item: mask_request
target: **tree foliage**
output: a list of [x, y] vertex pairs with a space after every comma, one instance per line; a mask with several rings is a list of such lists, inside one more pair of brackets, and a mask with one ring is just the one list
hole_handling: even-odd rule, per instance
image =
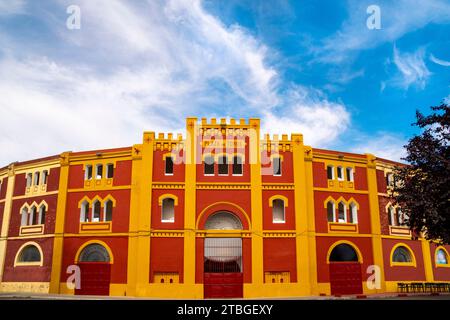
[[405, 147], [408, 155], [404, 158], [409, 164], [405, 166], [396, 168], [395, 175], [398, 182], [395, 184], [393, 196], [395, 201], [400, 204], [407, 218], [406, 223], [414, 233], [424, 232], [425, 239], [437, 241], [442, 244], [450, 244], [450, 112], [450, 107], [448, 103], [444, 103], [438, 106], [431, 107], [432, 114], [425, 116], [416, 110], [417, 121], [413, 124], [421, 128], [422, 133], [413, 137]]

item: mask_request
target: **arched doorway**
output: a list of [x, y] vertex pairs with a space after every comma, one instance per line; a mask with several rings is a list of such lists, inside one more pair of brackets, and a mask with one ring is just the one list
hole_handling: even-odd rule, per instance
[[361, 260], [360, 255], [355, 247], [348, 243], [340, 243], [331, 247], [328, 255], [331, 295], [360, 294], [363, 293], [362, 285]]
[[112, 258], [110, 252], [105, 247], [105, 246], [99, 243], [92, 243], [85, 245], [77, 255], [77, 264], [80, 268], [80, 288], [75, 290], [75, 294], [80, 295], [109, 295], [109, 291], [111, 278], [111, 266]]
[[[243, 276], [242, 253], [242, 239], [234, 237], [206, 237], [204, 244], [204, 298], [238, 298], [243, 297]], [[205, 230], [243, 230], [242, 224], [238, 217], [231, 213], [226, 211], [220, 211], [211, 215], [207, 220], [205, 224]]]

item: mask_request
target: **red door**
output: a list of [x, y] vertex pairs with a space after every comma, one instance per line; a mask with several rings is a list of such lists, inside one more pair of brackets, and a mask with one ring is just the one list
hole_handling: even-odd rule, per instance
[[75, 289], [75, 295], [109, 295], [109, 291], [111, 275], [111, 263], [93, 262], [81, 262], [77, 265], [80, 267], [81, 277], [81, 289]]
[[358, 262], [330, 262], [329, 268], [331, 291], [331, 295], [339, 295], [362, 294], [363, 292], [362, 287], [362, 283], [361, 264]]
[[204, 298], [243, 298], [243, 273], [231, 272], [233, 273], [204, 273]]

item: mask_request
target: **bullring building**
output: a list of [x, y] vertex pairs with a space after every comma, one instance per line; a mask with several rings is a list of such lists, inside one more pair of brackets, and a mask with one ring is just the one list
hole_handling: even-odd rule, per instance
[[398, 282], [450, 283], [449, 246], [439, 246], [411, 233], [405, 225], [401, 208], [391, 202], [388, 195], [393, 183], [393, 167], [397, 163], [368, 154], [357, 154], [312, 148], [304, 144], [302, 134], [261, 136], [259, 119], [208, 119], [186, 118], [186, 136], [144, 132], [142, 142], [123, 148], [64, 153], [39, 159], [13, 163], [0, 169], [0, 291], [173, 298], [282, 297], [313, 295], [365, 294], [397, 291]]

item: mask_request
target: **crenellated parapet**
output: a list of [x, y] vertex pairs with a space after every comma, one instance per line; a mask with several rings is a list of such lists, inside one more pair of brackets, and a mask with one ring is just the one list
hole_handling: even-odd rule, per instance
[[175, 138], [173, 133], [158, 133], [158, 137], [154, 138], [153, 144], [153, 148], [156, 152], [156, 150], [167, 151], [178, 151], [184, 148], [185, 141], [183, 140], [183, 136], [179, 133]]

